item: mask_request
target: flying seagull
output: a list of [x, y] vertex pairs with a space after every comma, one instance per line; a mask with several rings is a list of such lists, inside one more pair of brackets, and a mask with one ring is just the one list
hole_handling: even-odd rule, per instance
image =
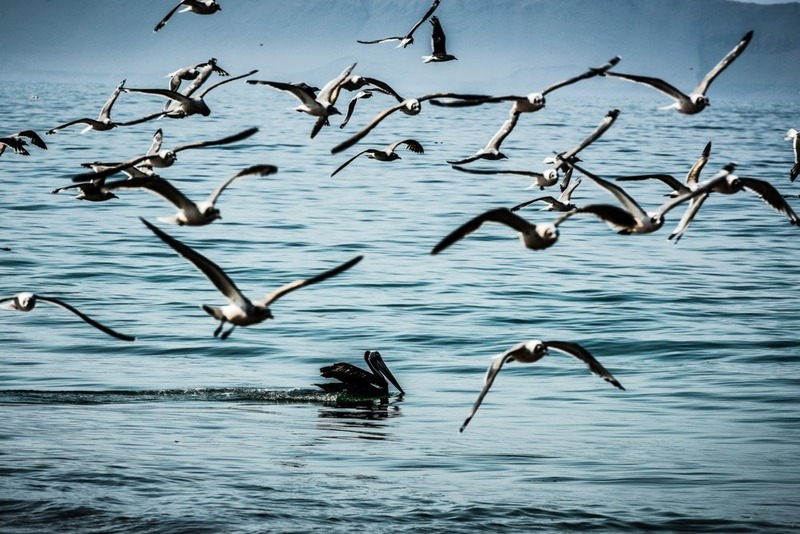
[[205, 201], [197, 203], [190, 200], [167, 180], [156, 175], [128, 179], [105, 183], [101, 188], [106, 191], [112, 191], [120, 189], [143, 189], [162, 197], [180, 210], [175, 215], [167, 218], [158, 218], [160, 220], [181, 225], [200, 226], [212, 223], [214, 220], [221, 219], [220, 211], [215, 204], [222, 192], [235, 180], [242, 177], [254, 175], [265, 176], [277, 172], [277, 167], [270, 165], [255, 165], [242, 170], [223, 181], [208, 197]]
[[115, 338], [125, 341], [135, 341], [135, 338], [115, 331], [99, 323], [81, 312], [74, 307], [60, 299], [54, 297], [39, 295], [29, 292], [22, 292], [14, 296], [0, 298], [0, 308], [28, 312], [34, 309], [38, 301], [42, 301], [51, 303], [61, 307], [71, 312], [90, 325]]
[[[222, 307], [216, 307], [203, 304], [202, 309], [220, 323], [214, 332], [214, 336], [225, 340], [237, 326], [243, 327], [260, 323], [273, 317], [269, 305], [290, 292], [325, 280], [348, 270], [362, 260], [363, 256], [358, 256], [334, 268], [306, 279], [299, 279], [281, 287], [257, 301], [250, 301], [219, 266], [193, 249], [174, 238], [140, 217], [141, 221], [154, 233], [180, 255], [195, 265], [228, 300], [229, 304]], [[231, 327], [223, 332], [223, 328], [226, 323], [230, 323]]]
[[800, 173], [800, 136], [795, 128], [790, 128], [786, 134], [784, 140], [791, 140], [794, 154], [794, 164], [790, 172], [790, 181], [794, 182]]
[[157, 32], [164, 27], [172, 16], [183, 6], [185, 7], [179, 12], [185, 12], [190, 11], [196, 14], [203, 15], [211, 15], [221, 10], [221, 6], [214, 0], [181, 0], [176, 6], [172, 8], [156, 26], [153, 31]]
[[0, 138], [0, 154], [1, 156], [7, 147], [11, 148], [16, 154], [27, 156], [30, 154], [25, 147], [29, 143], [25, 139], [29, 140], [31, 144], [40, 148], [46, 150], [47, 146], [43, 139], [33, 130], [25, 130], [16, 133], [1, 137]]
[[716, 77], [724, 71], [746, 48], [752, 39], [753, 32], [751, 29], [739, 42], [700, 82], [688, 95], [661, 79], [650, 77], [629, 74], [625, 74], [609, 71], [601, 73], [601, 75], [615, 77], [641, 84], [648, 85], [664, 93], [676, 101], [666, 109], [674, 109], [685, 114], [697, 114], [709, 105], [709, 100], [706, 95], [709, 87]]
[[367, 350], [364, 354], [364, 359], [370, 372], [346, 362], [340, 362], [320, 368], [321, 377], [339, 380], [336, 382], [320, 383], [316, 385], [328, 393], [345, 393], [360, 396], [379, 396], [384, 397], [388, 395], [388, 386], [390, 382], [403, 396], [404, 391], [385, 363], [380, 353], [376, 350]]
[[435, 62], [444, 62], [458, 59], [454, 56], [446, 52], [446, 37], [437, 16], [432, 16], [429, 22], [432, 24], [432, 51], [431, 55], [423, 56], [422, 57], [424, 63]]
[[420, 154], [424, 153], [424, 149], [420, 143], [413, 139], [405, 139], [393, 143], [382, 149], [366, 149], [353, 156], [337, 168], [331, 175], [331, 178], [361, 155], [365, 155], [369, 158], [384, 162], [397, 160], [402, 158], [395, 152], [399, 146], [403, 146], [413, 153]]
[[[579, 177], [567, 187], [560, 195], [557, 199], [549, 195], [541, 196], [519, 204], [511, 208], [510, 211], [514, 212], [524, 208], [536, 202], [543, 202], [547, 204], [546, 210], [551, 211], [568, 212], [578, 208], [571, 199], [572, 194], [581, 182]], [[571, 168], [568, 172], [572, 172]]]
[[395, 41], [399, 41], [397, 48], [405, 48], [414, 43], [413, 35], [416, 30], [431, 16], [438, 6], [441, 0], [434, 0], [428, 11], [423, 16], [411, 29], [405, 36], [398, 36], [388, 37], [380, 39], [367, 41], [363, 40], [357, 40], [358, 43], [365, 44], [374, 44]]
[[182, 81], [189, 81], [200, 80], [196, 85], [198, 86], [203, 83], [212, 72], [224, 77], [230, 76], [228, 72], [218, 66], [217, 59], [212, 57], [207, 62], [181, 68], [165, 76], [170, 78], [169, 87], [170, 91], [178, 91]]
[[475, 414], [492, 385], [497, 375], [505, 364], [514, 361], [522, 363], [535, 363], [548, 354], [550, 349], [555, 350], [574, 357], [584, 362], [592, 373], [598, 376], [621, 390], [626, 390], [616, 378], [602, 366], [589, 351], [577, 343], [564, 341], [549, 341], [531, 340], [526, 342], [522, 342], [512, 347], [503, 353], [495, 357], [485, 376], [483, 387], [469, 414], [460, 428], [462, 433]]
[[668, 174], [650, 174], [619, 177], [615, 179], [618, 181], [636, 181], [650, 179], [657, 179], [663, 182], [673, 190], [668, 195], [673, 197], [693, 191], [698, 187], [700, 173], [707, 163], [710, 156], [711, 146], [711, 142], [708, 142], [705, 147], [700, 157], [690, 169], [685, 178], [685, 182], [683, 184], [673, 176]]

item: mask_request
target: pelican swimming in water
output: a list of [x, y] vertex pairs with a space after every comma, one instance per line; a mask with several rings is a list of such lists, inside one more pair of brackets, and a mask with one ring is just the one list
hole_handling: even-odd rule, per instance
[[320, 372], [322, 377], [335, 379], [339, 382], [321, 383], [315, 384], [329, 394], [341, 392], [361, 396], [387, 396], [389, 382], [404, 396], [404, 391], [386, 365], [379, 352], [375, 350], [367, 350], [364, 354], [364, 359], [371, 372], [367, 371], [349, 363], [340, 362], [329, 366], [321, 367]]
[[221, 6], [214, 0], [181, 0], [178, 4], [169, 11], [155, 27], [153, 31], [157, 32], [165, 26], [170, 18], [183, 6], [185, 7], [179, 12], [192, 12], [199, 15], [211, 15], [221, 10]]
[[550, 349], [558, 351], [574, 357], [584, 362], [592, 373], [598, 376], [621, 390], [626, 390], [614, 376], [601, 365], [588, 350], [576, 343], [564, 341], [549, 341], [532, 340], [519, 343], [503, 353], [495, 357], [485, 376], [483, 387], [469, 414], [460, 428], [462, 433], [475, 414], [504, 364], [514, 361], [522, 363], [533, 363], [538, 361], [548, 354]]
[[405, 36], [395, 36], [374, 40], [367, 41], [363, 40], [357, 40], [358, 43], [365, 44], [375, 44], [394, 41], [401, 41], [396, 48], [405, 48], [414, 43], [413, 35], [416, 30], [431, 16], [438, 6], [441, 0], [434, 0], [432, 4], [428, 10], [419, 21], [414, 24], [414, 25]]
[[74, 307], [60, 299], [53, 297], [35, 294], [30, 292], [22, 292], [14, 296], [0, 298], [0, 308], [28, 312], [34, 309], [38, 301], [42, 301], [51, 303], [67, 310], [71, 312], [90, 325], [115, 338], [125, 341], [135, 341], [135, 337], [129, 336], [115, 331], [99, 323], [81, 312]]
[[664, 93], [676, 101], [672, 104], [664, 109], [676, 109], [679, 113], [690, 114], [699, 113], [709, 105], [709, 100], [706, 94], [712, 82], [720, 74], [744, 51], [752, 39], [753, 31], [748, 31], [734, 48], [713, 68], [706, 75], [694, 89], [687, 95], [672, 85], [661, 79], [657, 78], [607, 71], [599, 73], [603, 76], [610, 76], [649, 86]]
[[[233, 281], [219, 266], [201, 254], [140, 217], [141, 221], [158, 237], [201, 271], [228, 300], [229, 304], [219, 307], [202, 304], [202, 309], [220, 323], [214, 332], [214, 336], [225, 340], [238, 325], [242, 327], [258, 324], [273, 317], [269, 306], [285, 295], [297, 289], [321, 282], [348, 270], [364, 258], [360, 255], [338, 266], [306, 279], [299, 279], [284, 285], [257, 301], [251, 301], [241, 292]], [[223, 329], [227, 322], [232, 326], [224, 332]]]

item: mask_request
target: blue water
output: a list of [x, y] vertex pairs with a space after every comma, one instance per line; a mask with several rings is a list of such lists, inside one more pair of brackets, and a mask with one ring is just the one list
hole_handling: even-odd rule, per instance
[[[455, 110], [425, 106], [419, 117], [392, 116], [353, 150], [334, 156], [329, 151], [390, 103], [379, 96], [362, 102], [348, 128], [326, 127], [314, 141], [308, 138], [313, 119], [290, 110], [294, 99], [271, 89], [233, 83], [208, 94], [212, 115], [81, 134], [78, 126], [46, 138], [50, 148], [23, 159], [7, 151], [0, 159], [2, 245], [0, 295], [27, 290], [62, 298], [110, 327], [139, 339], [120, 343], [45, 302], [28, 314], [3, 311], [0, 333], [0, 529], [5, 531], [162, 532], [345, 532], [606, 531], [775, 532], [796, 530], [800, 521], [800, 359], [798, 229], [752, 194], [712, 196], [678, 246], [666, 240], [681, 210], [655, 235], [621, 236], [593, 217], [576, 217], [562, 225], [560, 241], [546, 251], [527, 251], [508, 228], [489, 224], [435, 258], [429, 249], [456, 226], [490, 207], [510, 206], [539, 194], [524, 177], [468, 175], [452, 170], [445, 160], [466, 157], [484, 145], [506, 117], [507, 105]], [[783, 133], [800, 122], [796, 103], [716, 98], [702, 114], [689, 117], [658, 109], [665, 103], [656, 92], [619, 100], [609, 91], [590, 99], [564, 93], [551, 95], [544, 111], [524, 116], [502, 147], [509, 160], [473, 166], [544, 170], [543, 158], [578, 143], [612, 107], [623, 110], [612, 130], [581, 155], [586, 167], [605, 177], [656, 171], [683, 177], [708, 141], [714, 143], [705, 178], [730, 161], [739, 162], [739, 174], [768, 180], [785, 193], [799, 192], [787, 178], [793, 156]], [[160, 198], [140, 191], [119, 192], [120, 199], [94, 205], [50, 192], [81, 171], [80, 162], [129, 158], [145, 152], [156, 127], [163, 127], [166, 147], [227, 135], [258, 125], [257, 135], [237, 145], [186, 151], [162, 175], [199, 201], [223, 179], [252, 164], [277, 164], [278, 174], [239, 180], [217, 202], [224, 219], [206, 227], [177, 227], [156, 221], [175, 210]], [[363, 253], [365, 260], [341, 276], [286, 296], [273, 305], [274, 320], [237, 330], [224, 342], [211, 336], [216, 324], [198, 306], [225, 302], [208, 280], [149, 232], [137, 218], [145, 217], [223, 266], [246, 294], [254, 298]], [[95, 116], [117, 82], [81, 85], [1, 84], [3, 131], [45, 130], [79, 116]], [[465, 433], [457, 431], [478, 393], [491, 358], [519, 341], [537, 338], [576, 341], [591, 351], [628, 389], [622, 392], [593, 376], [578, 361], [555, 352], [534, 365], [510, 364], [505, 368]], [[408, 394], [354, 404], [317, 391], [319, 367], [339, 360], [360, 364], [365, 349], [378, 349]], [[401, 152], [402, 160], [386, 163], [360, 158], [332, 179], [329, 174], [354, 152], [409, 137], [423, 143], [425, 155]], [[113, 110], [120, 121], [161, 107], [160, 98], [125, 93]], [[654, 182], [625, 185], [643, 206], [655, 208], [663, 201], [664, 185]], [[577, 204], [614, 201], [586, 178], [573, 196]], [[551, 221], [555, 215], [533, 208], [523, 213], [533, 221]]]

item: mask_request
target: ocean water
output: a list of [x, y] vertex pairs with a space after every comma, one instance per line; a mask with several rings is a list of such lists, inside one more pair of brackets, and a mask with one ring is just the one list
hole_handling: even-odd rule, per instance
[[[482, 147], [506, 118], [506, 104], [457, 110], [425, 105], [417, 117], [393, 115], [353, 149], [334, 156], [329, 151], [392, 102], [379, 96], [361, 102], [348, 127], [340, 131], [337, 120], [311, 141], [312, 118], [292, 111], [293, 97], [268, 88], [234, 82], [207, 95], [212, 116], [162, 121], [80, 135], [80, 125], [47, 137], [48, 151], [32, 148], [28, 159], [7, 151], [0, 159], [0, 247], [0, 295], [29, 291], [61, 298], [114, 329], [138, 337], [134, 344], [116, 341], [45, 301], [30, 313], [2, 311], [0, 335], [0, 530], [11, 532], [354, 532], [596, 531], [789, 532], [800, 526], [800, 342], [798, 229], [752, 194], [712, 195], [679, 245], [666, 240], [682, 210], [670, 211], [663, 229], [651, 235], [620, 236], [592, 216], [575, 217], [562, 225], [559, 242], [545, 251], [526, 250], [509, 228], [489, 224], [436, 257], [428, 254], [438, 240], [469, 218], [491, 207], [510, 206], [541, 194], [524, 177], [468, 175], [453, 170], [445, 161], [465, 157]], [[470, 165], [544, 171], [543, 157], [571, 147], [592, 131], [609, 109], [621, 109], [619, 119], [603, 138], [580, 154], [585, 167], [606, 178], [659, 171], [682, 179], [709, 140], [713, 144], [705, 179], [731, 160], [739, 163], [738, 174], [768, 180], [785, 193], [800, 193], [788, 177], [793, 152], [783, 133], [800, 123], [796, 102], [713, 98], [711, 108], [693, 117], [659, 109], [665, 103], [655, 91], [623, 99], [606, 90], [591, 98], [564, 91], [551, 94], [545, 110], [524, 116], [502, 147], [509, 159]], [[119, 192], [120, 199], [92, 204], [50, 190], [68, 184], [83, 162], [127, 159], [146, 152], [155, 128], [163, 128], [165, 148], [230, 135], [253, 125], [259, 133], [236, 145], [183, 151], [174, 166], [161, 172], [192, 199], [202, 200], [223, 179], [252, 164], [275, 164], [278, 174], [235, 181], [218, 200], [223, 219], [205, 227], [180, 227], [157, 221], [175, 210], [161, 198], [139, 191]], [[137, 218], [142, 216], [219, 263], [252, 299], [361, 254], [365, 260], [339, 277], [290, 293], [272, 306], [275, 319], [236, 331], [224, 342], [211, 336], [216, 324], [198, 305], [225, 303], [208, 279], [148, 231]], [[40, 132], [81, 116], [96, 117], [114, 84], [0, 83], [4, 134], [30, 127]], [[582, 343], [627, 389], [621, 392], [591, 374], [575, 359], [555, 352], [533, 365], [507, 364], [464, 434], [457, 431], [479, 392], [491, 357], [528, 338]], [[366, 349], [379, 349], [407, 395], [357, 402], [320, 393], [319, 367], [339, 360], [359, 364]], [[332, 179], [329, 173], [358, 151], [406, 138], [419, 139], [426, 153], [400, 152], [402, 159], [387, 164], [361, 157]], [[160, 98], [124, 93], [114, 107], [114, 118], [125, 120], [159, 109]], [[655, 208], [665, 200], [663, 183], [643, 182], [624, 186], [644, 206]], [[615, 201], [586, 177], [573, 195], [576, 204]], [[550, 222], [555, 214], [532, 207], [522, 213], [533, 222]]]

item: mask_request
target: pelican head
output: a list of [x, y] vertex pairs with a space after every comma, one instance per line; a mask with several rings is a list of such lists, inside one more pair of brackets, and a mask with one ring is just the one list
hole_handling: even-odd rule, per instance
[[404, 391], [383, 360], [380, 354], [377, 350], [367, 350], [364, 355], [364, 359], [367, 365], [375, 375], [384, 379], [384, 381], [388, 380], [400, 393], [402, 395], [404, 395]]

